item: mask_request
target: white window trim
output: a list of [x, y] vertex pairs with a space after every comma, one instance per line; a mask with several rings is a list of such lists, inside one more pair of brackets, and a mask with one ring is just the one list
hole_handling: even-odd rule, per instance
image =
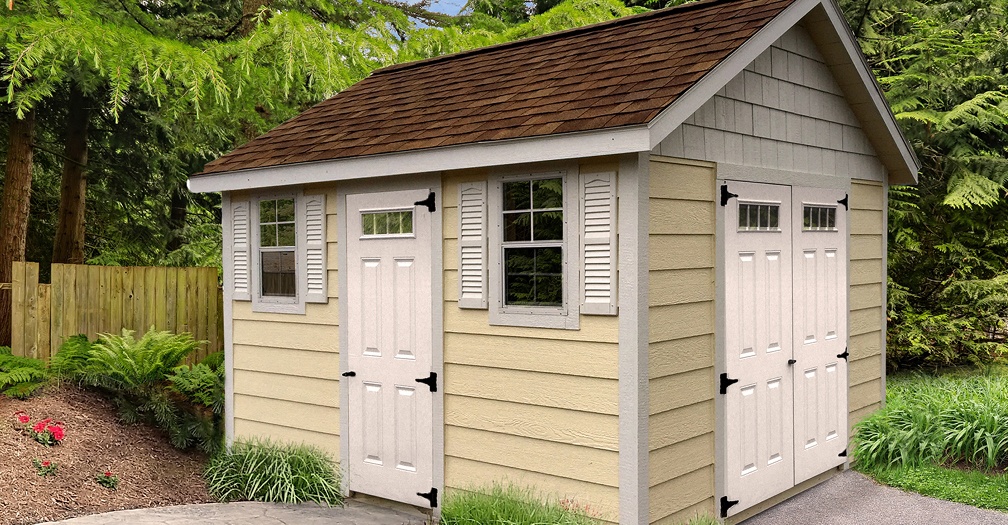
[[[283, 192], [255, 194], [250, 200], [250, 244], [249, 279], [253, 312], [295, 314], [305, 315], [305, 296], [307, 287], [306, 248], [307, 243], [304, 196], [301, 191], [287, 191]], [[263, 297], [261, 288], [260, 201], [274, 199], [293, 199], [295, 204], [295, 224], [296, 234], [295, 259], [296, 293], [294, 297]]]
[[[487, 251], [489, 271], [488, 291], [489, 299], [489, 322], [492, 325], [578, 330], [580, 326], [580, 275], [579, 270], [580, 246], [579, 223], [579, 181], [577, 167], [565, 170], [541, 172], [502, 173], [491, 176], [488, 186], [487, 205], [487, 226], [488, 240]], [[506, 306], [503, 302], [504, 286], [502, 265], [503, 253], [503, 183], [507, 181], [553, 178], [562, 178], [564, 197], [564, 239], [562, 244], [563, 260], [563, 307]]]

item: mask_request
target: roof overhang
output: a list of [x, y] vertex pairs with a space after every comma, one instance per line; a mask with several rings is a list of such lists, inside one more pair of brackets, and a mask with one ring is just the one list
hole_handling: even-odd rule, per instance
[[560, 160], [650, 151], [651, 133], [646, 125], [640, 125], [587, 132], [560, 134], [518, 139], [482, 142], [470, 144], [316, 162], [284, 165], [195, 176], [188, 178], [187, 187], [194, 192], [213, 192], [243, 190], [370, 178]]

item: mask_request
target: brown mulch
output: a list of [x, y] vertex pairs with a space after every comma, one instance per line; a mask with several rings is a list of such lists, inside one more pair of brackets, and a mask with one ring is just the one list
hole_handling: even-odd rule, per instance
[[[0, 525], [27, 524], [124, 509], [211, 502], [201, 475], [207, 460], [201, 453], [179, 451], [172, 446], [160, 430], [144, 425], [124, 425], [118, 421], [114, 406], [100, 395], [63, 384], [50, 387], [44, 392], [24, 401], [0, 396]], [[15, 430], [13, 414], [18, 411], [28, 412], [33, 422], [48, 417], [64, 423], [65, 437], [61, 444], [47, 448]], [[109, 470], [120, 478], [117, 490], [108, 489], [95, 482], [95, 475]], [[32, 458], [57, 464], [58, 470], [55, 476], [38, 476]]]

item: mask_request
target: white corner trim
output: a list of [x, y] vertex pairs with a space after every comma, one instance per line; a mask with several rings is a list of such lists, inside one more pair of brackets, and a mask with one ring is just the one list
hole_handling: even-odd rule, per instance
[[[235, 439], [234, 385], [233, 323], [233, 261], [231, 257], [223, 256], [222, 261], [225, 279], [223, 290], [223, 332], [225, 372], [224, 387], [224, 411], [225, 443], [226, 447], [230, 447]], [[223, 249], [227, 250], [232, 243], [230, 222], [231, 198], [230, 193], [223, 193], [222, 198], [222, 211]]]
[[618, 154], [651, 150], [648, 127], [644, 125], [507, 140], [493, 141], [396, 153], [287, 165], [195, 176], [188, 179], [187, 188], [194, 192], [212, 192], [286, 186], [409, 174], [571, 159]]
[[620, 307], [618, 321], [618, 414], [618, 438], [619, 524], [649, 524], [649, 383], [648, 360], [649, 342], [648, 307], [649, 163], [650, 153], [643, 152], [635, 155], [627, 155], [620, 161], [617, 187], [619, 203], [617, 207], [618, 261], [620, 283], [618, 294]]
[[797, 0], [774, 18], [697, 82], [695, 83], [673, 103], [652, 120], [649, 126], [651, 132], [649, 150], [657, 146], [692, 114], [696, 111], [791, 28], [800, 22], [821, 0]]

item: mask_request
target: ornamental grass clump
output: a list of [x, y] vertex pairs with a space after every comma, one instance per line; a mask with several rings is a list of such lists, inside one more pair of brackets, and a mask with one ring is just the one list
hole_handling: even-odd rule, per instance
[[442, 511], [440, 525], [465, 525], [488, 524], [529, 525], [553, 524], [560, 525], [595, 525], [599, 522], [591, 505], [569, 499], [551, 500], [541, 497], [531, 489], [522, 488], [512, 484], [495, 484], [489, 487], [480, 488], [469, 491], [452, 491], [446, 496]]
[[872, 415], [856, 427], [854, 455], [859, 465], [868, 468], [914, 466], [925, 464], [961, 465], [984, 470], [994, 470], [1008, 466], [1008, 375], [994, 373], [964, 377], [918, 375], [889, 379], [886, 408]]
[[247, 441], [238, 440], [230, 448], [215, 455], [209, 463], [204, 475], [210, 494], [221, 501], [260, 501], [293, 504], [312, 502], [332, 506], [343, 505], [337, 463], [321, 450], [310, 446], [280, 444], [265, 440], [255, 439]]

